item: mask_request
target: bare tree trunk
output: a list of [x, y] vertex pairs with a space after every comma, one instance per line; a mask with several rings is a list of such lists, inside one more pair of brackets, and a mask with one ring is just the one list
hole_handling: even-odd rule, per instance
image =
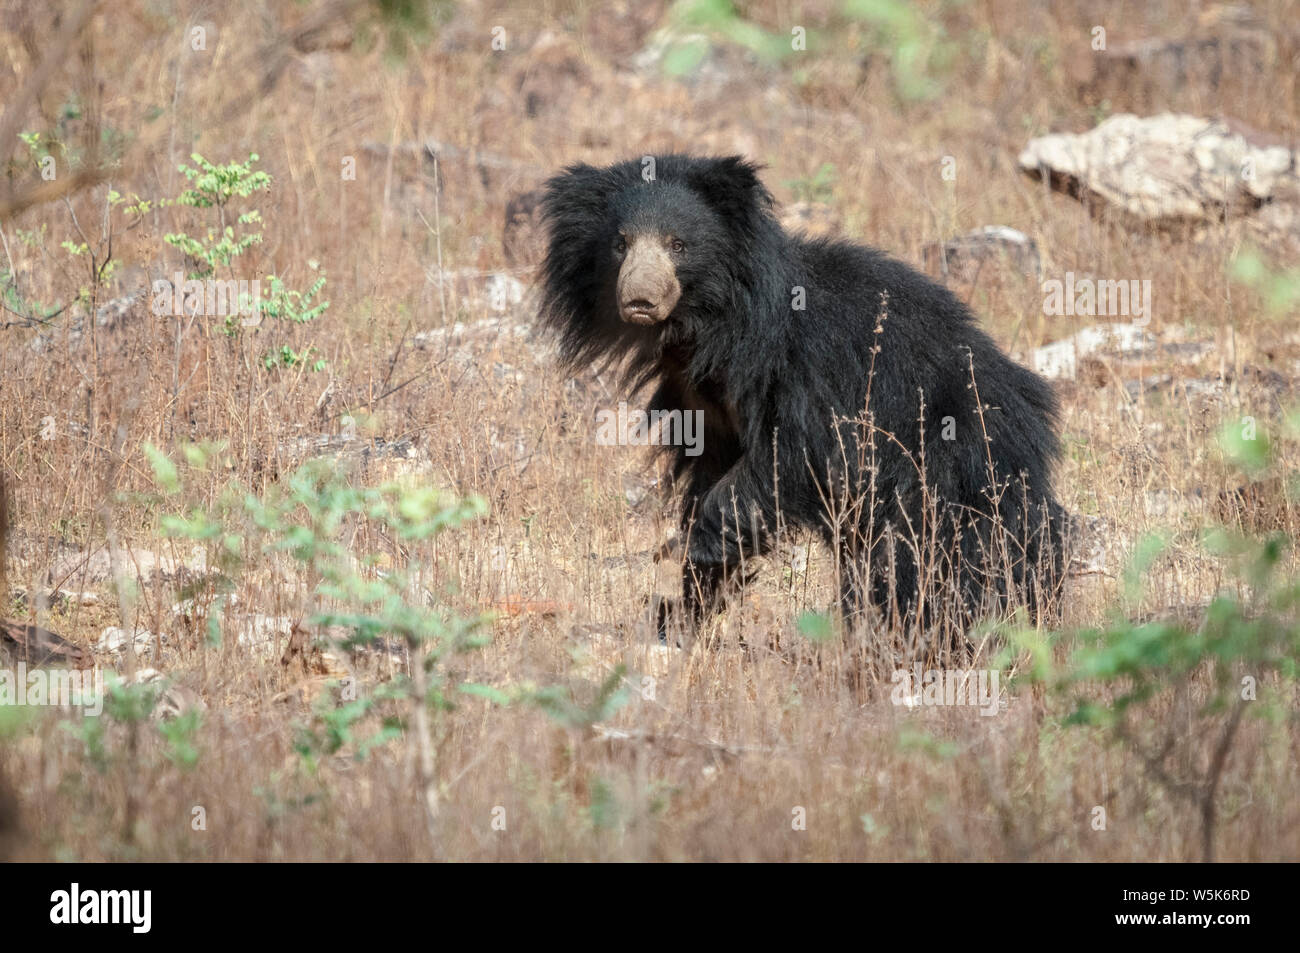
[[1211, 864], [1214, 860], [1214, 838], [1217, 819], [1217, 811], [1215, 801], [1217, 791], [1227, 758], [1246, 707], [1247, 702], [1239, 698], [1215, 752], [1214, 759], [1210, 767], [1201, 807], [1202, 815], [1203, 861]]
[[411, 650], [413, 727], [415, 733], [417, 782], [422, 801], [431, 848], [436, 855], [439, 851], [437, 832], [437, 822], [440, 808], [435, 759], [427, 701], [428, 681], [425, 665], [426, 652], [424, 646], [413, 640], [409, 640]]
[[[6, 862], [11, 859], [13, 841], [18, 827], [18, 807], [16, 797], [9, 786], [4, 771], [3, 763], [0, 763], [0, 862]], [[0, 606], [7, 605], [7, 589], [5, 576], [7, 531], [8, 527], [8, 507], [6, 489], [2, 473], [0, 473]]]

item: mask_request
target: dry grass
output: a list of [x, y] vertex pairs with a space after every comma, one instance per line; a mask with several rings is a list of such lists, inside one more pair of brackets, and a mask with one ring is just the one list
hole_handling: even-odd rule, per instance
[[[88, 286], [86, 261], [59, 248], [64, 239], [101, 245], [106, 190], [172, 197], [190, 151], [224, 162], [258, 152], [275, 185], [255, 200], [266, 234], [240, 267], [305, 288], [322, 265], [332, 306], [316, 323], [233, 339], [134, 307], [120, 325], [33, 351], [34, 329], [2, 311], [0, 335], [0, 469], [14, 503], [7, 566], [10, 586], [96, 591], [97, 605], [6, 606], [86, 647], [126, 613], [168, 640], [161, 659], [117, 662], [155, 666], [206, 704], [193, 770], [176, 768], [153, 724], [107, 726], [108, 764], [97, 771], [54, 712], [10, 730], [0, 762], [18, 807], [5, 841], [6, 791], [0, 787], [0, 850], [15, 858], [218, 860], [1184, 860], [1202, 857], [1198, 807], [1155, 779], [1133, 747], [1060, 722], [1069, 705], [1041, 688], [1020, 690], [995, 718], [964, 707], [901, 709], [844, 644], [807, 646], [794, 619], [835, 602], [828, 554], [814, 545], [806, 569], [775, 557], [752, 592], [685, 652], [649, 645], [642, 604], [672, 574], [648, 559], [670, 523], [641, 450], [595, 446], [589, 415], [621, 398], [602, 378], [566, 383], [551, 367], [545, 343], [507, 334], [475, 345], [472, 361], [417, 332], [497, 316], [483, 300], [439, 290], [438, 271], [499, 271], [505, 200], [571, 160], [605, 161], [659, 151], [742, 152], [768, 164], [767, 181], [784, 202], [826, 162], [835, 167], [830, 206], [842, 232], [919, 263], [923, 244], [989, 223], [1013, 225], [1036, 238], [1047, 269], [1152, 280], [1157, 336], [1213, 342], [1195, 365], [1102, 368], [1062, 387], [1067, 455], [1058, 477], [1064, 504], [1104, 526], [1106, 570], [1070, 580], [1062, 631], [1102, 623], [1120, 603], [1119, 572], [1137, 539], [1161, 527], [1174, 539], [1135, 613], [1196, 612], [1229, 577], [1193, 543], [1237, 484], [1212, 448], [1221, 423], [1248, 415], [1272, 422], [1293, 393], [1300, 342], [1226, 267], [1245, 239], [1234, 222], [1186, 236], [1127, 228], [1017, 174], [1014, 158], [1031, 134], [1087, 128], [1108, 111], [1222, 113], [1295, 142], [1300, 132], [1300, 42], [1285, 2], [1256, 5], [1274, 44], [1253, 70], [1107, 90], [1078, 77], [1092, 24], [1126, 40], [1184, 29], [1187, 5], [994, 2], [920, 5], [951, 43], [934, 99], [901, 100], [888, 54], [867, 29], [832, 19], [835, 4], [758, 3], [746, 15], [780, 35], [805, 24], [826, 43], [780, 67], [727, 59], [694, 88], [629, 63], [662, 13], [657, 4], [466, 3], [399, 62], [383, 32], [347, 46], [347, 28], [295, 47], [280, 41], [310, 13], [293, 3], [106, 5], [21, 125], [122, 155], [108, 182], [1, 222], [0, 271], [14, 272], [26, 301], [62, 305]], [[187, 557], [189, 545], [162, 541], [143, 445], [223, 440], [221, 464], [191, 488], [210, 503], [231, 479], [266, 493], [297, 460], [294, 439], [342, 432], [350, 415], [370, 437], [415, 447], [401, 466], [426, 482], [486, 498], [489, 517], [439, 539], [428, 580], [462, 614], [505, 604], [487, 648], [456, 661], [458, 677], [497, 686], [564, 686], [585, 703], [621, 660], [633, 699], [598, 726], [567, 727], [526, 703], [503, 708], [469, 697], [433, 722], [442, 806], [435, 839], [425, 835], [413, 745], [399, 737], [356, 762], [349, 747], [309, 773], [293, 744], [327, 678], [238, 643], [236, 622], [217, 648], [172, 611], [178, 578], [153, 572], [129, 606], [67, 553], [120, 545], [119, 569], [141, 552]], [[1245, 718], [1221, 773], [1217, 857], [1232, 861], [1300, 857], [1295, 705], [1277, 719]], [[1087, 322], [1044, 316], [1036, 281], [990, 273], [962, 291], [999, 341], [1019, 357]], [[139, 218], [111, 215], [116, 276], [94, 305], [185, 267], [161, 235], [198, 226], [192, 210], [167, 208]], [[9, 102], [55, 31], [52, 11], [11, 3], [0, 22], [0, 102]], [[242, 611], [299, 618], [310, 584], [277, 556], [257, 556], [237, 585]], [[1204, 773], [1218, 735], [1197, 735], [1186, 697], [1153, 701], [1144, 732], [1177, 726], [1179, 776]], [[1127, 394], [1123, 379], [1167, 373], [1232, 381], [1217, 401]], [[271, 337], [318, 348], [329, 370], [265, 373], [256, 362]], [[1231, 515], [1296, 532], [1296, 513], [1281, 491], [1249, 499]], [[436, 196], [431, 165], [391, 147], [432, 138], [446, 144]], [[15, 190], [38, 178], [17, 143], [4, 143]], [[389, 460], [355, 466], [356, 481], [381, 480]], [[1250, 385], [1267, 371], [1287, 381], [1281, 396]], [[207, 27], [205, 52], [182, 42], [192, 25]], [[387, 676], [378, 663], [361, 671], [366, 690]], [[490, 50], [494, 25], [505, 25], [508, 50]], [[940, 176], [944, 156], [956, 158], [955, 183]], [[194, 807], [206, 809], [207, 831], [191, 829]], [[356, 180], [339, 176], [347, 157], [356, 157]], [[263, 96], [255, 84], [284, 66]], [[527, 300], [506, 318], [527, 321]]]

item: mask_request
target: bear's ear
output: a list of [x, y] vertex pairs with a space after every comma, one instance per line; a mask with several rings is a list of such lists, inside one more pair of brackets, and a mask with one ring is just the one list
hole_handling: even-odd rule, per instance
[[553, 236], [557, 231], [570, 233], [563, 237], [571, 238], [597, 231], [605, 219], [611, 195], [625, 184], [617, 168], [598, 168], [583, 164], [574, 164], [545, 182], [542, 205], [544, 218], [550, 222]]
[[739, 156], [692, 160], [686, 170], [687, 181], [727, 222], [756, 224], [755, 220], [767, 214], [773, 206], [773, 198], [758, 177], [759, 166]]
[[616, 168], [598, 168], [576, 163], [546, 182], [541, 206], [547, 232], [547, 254], [543, 268], [546, 307], [556, 315], [584, 314], [593, 308], [598, 285], [597, 250], [607, 239], [610, 197], [623, 185]]
[[562, 351], [574, 366], [598, 352], [606, 344], [599, 327], [607, 315], [599, 310], [608, 275], [601, 263], [606, 259], [611, 225], [609, 207], [612, 196], [629, 184], [629, 172], [623, 167], [596, 168], [582, 163], [570, 166], [546, 182], [541, 206], [547, 231], [547, 252], [541, 271], [542, 298], [540, 311], [544, 322], [560, 333]]

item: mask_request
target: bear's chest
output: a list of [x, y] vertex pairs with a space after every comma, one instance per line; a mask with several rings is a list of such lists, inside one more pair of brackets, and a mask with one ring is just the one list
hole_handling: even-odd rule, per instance
[[683, 410], [701, 411], [706, 431], [730, 441], [739, 441], [744, 428], [744, 422], [735, 403], [727, 394], [724, 386], [719, 382], [707, 380], [699, 384], [682, 383]]

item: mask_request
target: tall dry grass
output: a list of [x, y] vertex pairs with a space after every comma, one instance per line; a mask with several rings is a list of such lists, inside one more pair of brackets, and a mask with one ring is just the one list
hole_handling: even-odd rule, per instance
[[[658, 4], [453, 4], [399, 60], [392, 34], [341, 27], [303, 33], [312, 8], [277, 2], [128, 3], [105, 5], [22, 122], [84, 155], [118, 158], [107, 181], [0, 221], [4, 270], [27, 303], [66, 307], [54, 327], [187, 266], [161, 236], [204, 227], [196, 210], [168, 207], [134, 217], [106, 208], [106, 192], [175, 197], [189, 152], [221, 162], [257, 153], [275, 184], [252, 201], [266, 236], [240, 264], [250, 278], [273, 272], [300, 288], [325, 271], [331, 308], [313, 324], [231, 338], [132, 306], [126, 320], [75, 339], [5, 311], [0, 332], [0, 464], [12, 501], [8, 581], [34, 595], [2, 614], [31, 618], [87, 648], [124, 614], [110, 584], [70, 557], [118, 539], [129, 571], [142, 551], [188, 559], [190, 545], [162, 540], [143, 446], [220, 440], [227, 450], [192, 490], [210, 503], [232, 479], [264, 494], [300, 459], [298, 439], [343, 433], [350, 417], [366, 440], [410, 443], [418, 479], [488, 499], [490, 516], [440, 540], [435, 581], [459, 613], [504, 606], [487, 648], [461, 662], [458, 677], [495, 686], [557, 686], [585, 705], [622, 661], [631, 701], [599, 725], [561, 724], [538, 708], [467, 697], [433, 722], [443, 804], [436, 839], [425, 835], [411, 746], [400, 738], [355, 761], [349, 748], [309, 772], [294, 747], [300, 727], [331, 694], [324, 675], [240, 645], [233, 622], [217, 647], [171, 608], [187, 579], [155, 572], [142, 583], [131, 608], [138, 625], [167, 639], [161, 658], [141, 657], [205, 703], [194, 769], [176, 767], [159, 732], [108, 722], [100, 769], [53, 712], [8, 727], [0, 762], [15, 808], [5, 851], [12, 859], [327, 860], [1182, 860], [1202, 857], [1197, 805], [1154, 778], [1138, 752], [1095, 729], [1062, 726], [1066, 702], [1041, 688], [1022, 691], [994, 718], [967, 708], [903, 708], [891, 703], [886, 668], [865, 676], [848, 642], [809, 646], [795, 620], [836, 602], [831, 556], [797, 534], [700, 643], [678, 653], [652, 644], [643, 604], [672, 574], [648, 558], [671, 523], [639, 450], [595, 446], [589, 415], [622, 397], [603, 376], [567, 383], [550, 366], [546, 343], [505, 333], [473, 344], [472, 357], [420, 332], [502, 316], [440, 277], [506, 269], [501, 240], [504, 203], [561, 165], [666, 151], [742, 152], [767, 164], [766, 180], [786, 203], [828, 162], [835, 171], [828, 205], [843, 233], [919, 263], [923, 245], [987, 223], [1011, 224], [1036, 238], [1048, 269], [1151, 279], [1157, 294], [1153, 333], [1214, 344], [1194, 373], [1233, 381], [1218, 404], [1129, 393], [1114, 371], [1062, 385], [1066, 455], [1057, 477], [1063, 503], [1104, 526], [1105, 568], [1070, 579], [1060, 631], [1103, 623], [1121, 600], [1121, 572], [1136, 540], [1163, 527], [1175, 544], [1151, 569], [1137, 613], [1197, 612], [1229, 577], [1193, 545], [1237, 480], [1212, 450], [1218, 427], [1247, 413], [1273, 421], [1282, 403], [1247, 385], [1253, 373], [1293, 380], [1300, 355], [1292, 329], [1227, 272], [1244, 239], [1232, 222], [1187, 236], [1129, 228], [1018, 175], [1014, 158], [1030, 135], [1087, 128], [1108, 111], [1222, 113], [1294, 142], [1300, 127], [1300, 48], [1288, 3], [1255, 5], [1272, 43], [1253, 69], [1108, 90], [1087, 75], [1088, 29], [1104, 23], [1113, 39], [1175, 34], [1218, 8], [1175, 3], [921, 4], [941, 92], [916, 102], [901, 95], [886, 39], [823, 4], [746, 4], [746, 17], [780, 36], [801, 23], [821, 37], [806, 56], [774, 67], [723, 57], [693, 86], [631, 63], [669, 13]], [[1217, 857], [1227, 860], [1293, 860], [1300, 852], [1295, 707], [1278, 720], [1246, 718], [1222, 772]], [[1018, 357], [1080, 326], [1043, 315], [1038, 282], [999, 273], [961, 290], [999, 341]], [[30, 76], [67, 10], [8, 3], [1, 21], [0, 103]], [[242, 575], [235, 593], [246, 610], [287, 617], [302, 609], [309, 583], [266, 554]], [[328, 370], [266, 373], [257, 360], [270, 338], [319, 349]], [[61, 241], [84, 241], [107, 256], [110, 230], [116, 274], [101, 286]], [[1214, 757], [1214, 738], [1182, 732], [1176, 770], [1193, 777]], [[1295, 510], [1276, 493], [1244, 514], [1295, 534]], [[1151, 704], [1149, 728], [1194, 724], [1183, 699], [1170, 695]], [[21, 190], [38, 176], [20, 143], [4, 143], [9, 186]], [[41, 605], [35, 594], [54, 585], [97, 593], [98, 602]], [[356, 481], [384, 479], [392, 461], [353, 461]], [[437, 172], [411, 143], [443, 142]], [[492, 27], [505, 26], [507, 50], [492, 51]], [[367, 688], [386, 677], [378, 665], [361, 673]], [[195, 26], [205, 29], [205, 51], [186, 43]], [[946, 156], [956, 159], [956, 182], [939, 175]], [[504, 319], [527, 322], [528, 299]]]

